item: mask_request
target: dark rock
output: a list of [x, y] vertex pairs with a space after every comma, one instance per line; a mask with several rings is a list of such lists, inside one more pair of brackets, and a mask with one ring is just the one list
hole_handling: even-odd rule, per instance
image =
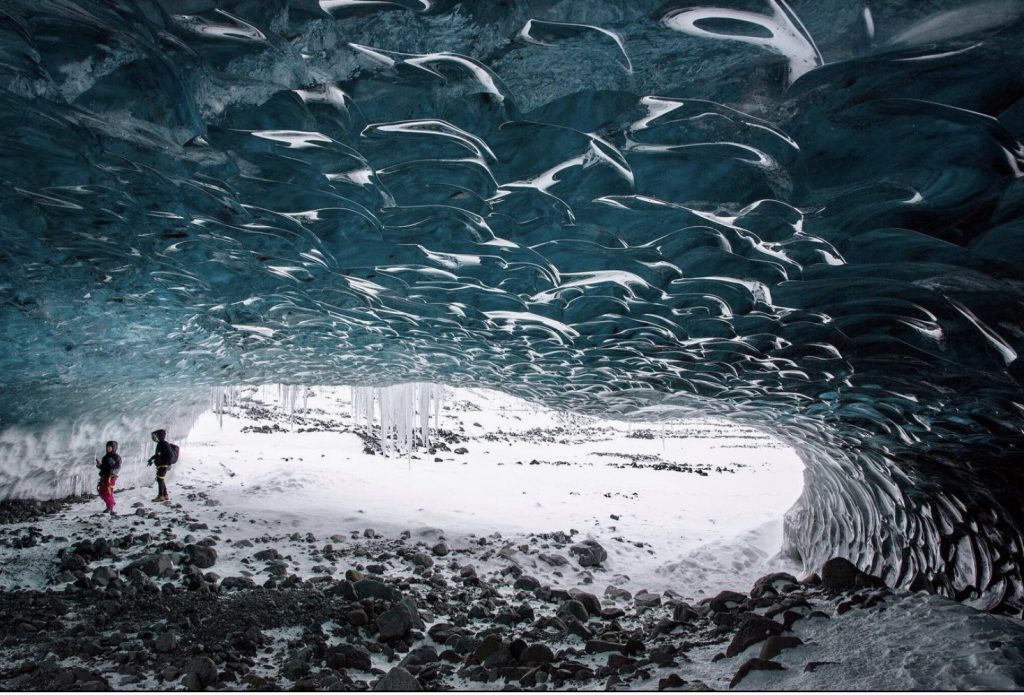
[[253, 589], [257, 586], [251, 578], [242, 576], [230, 576], [223, 579], [220, 584], [221, 589], [227, 591]]
[[798, 588], [798, 583], [795, 577], [790, 574], [782, 572], [777, 572], [766, 575], [758, 579], [754, 584], [749, 595], [753, 598], [758, 598], [767, 594], [778, 594], [791, 591]]
[[538, 558], [549, 565], [556, 567], [564, 566], [569, 564], [569, 560], [560, 554], [544, 553], [539, 553]]
[[561, 603], [557, 612], [558, 617], [564, 617], [569, 616], [581, 622], [585, 622], [589, 619], [590, 614], [584, 604], [574, 599], [570, 599]]
[[765, 640], [760, 653], [759, 658], [766, 660], [773, 659], [780, 654], [783, 650], [793, 648], [802, 645], [803, 641], [798, 637], [790, 635], [773, 635]]
[[405, 668], [411, 667], [422, 666], [436, 663], [439, 659], [437, 652], [431, 645], [421, 645], [408, 653], [398, 665]]
[[554, 661], [554, 655], [550, 647], [544, 644], [536, 643], [526, 647], [519, 656], [518, 659], [522, 664], [537, 664], [539, 665], [548, 664]]
[[520, 590], [533, 591], [540, 588], [540, 582], [536, 579], [527, 575], [523, 575], [516, 579], [513, 585], [513, 589]]
[[193, 565], [201, 569], [207, 569], [211, 567], [216, 563], [217, 557], [217, 553], [215, 549], [206, 545], [190, 544], [185, 547], [185, 551]]
[[165, 632], [158, 636], [154, 643], [154, 649], [160, 653], [166, 653], [172, 651], [176, 648], [178, 642], [177, 637], [174, 632]]
[[326, 662], [328, 667], [337, 670], [348, 668], [365, 671], [369, 671], [372, 666], [370, 652], [362, 646], [349, 643], [343, 643], [327, 648], [325, 655]]
[[310, 671], [310, 666], [308, 662], [298, 658], [292, 658], [285, 662], [281, 669], [281, 675], [290, 680], [296, 681], [307, 675]]
[[660, 667], [664, 668], [669, 666], [676, 665], [673, 658], [675, 649], [668, 645], [652, 648], [648, 657], [652, 663], [656, 664]]
[[594, 654], [606, 652], [616, 652], [625, 653], [626, 649], [626, 645], [621, 643], [613, 642], [602, 640], [588, 640], [585, 645], [585, 651], [589, 654]]
[[196, 657], [190, 661], [185, 668], [185, 685], [190, 689], [204, 689], [218, 680], [219, 674], [215, 663], [210, 657]]
[[673, 608], [672, 620], [677, 623], [687, 623], [697, 619], [701, 616], [689, 605], [682, 602], [675, 605]]
[[573, 599], [582, 603], [590, 615], [595, 616], [602, 616], [602, 607], [599, 599], [594, 594], [582, 591], [574, 588], [569, 590], [569, 594]]
[[399, 601], [402, 597], [401, 592], [379, 581], [371, 579], [363, 579], [354, 583], [354, 588], [356, 593], [359, 598], [370, 598], [391, 601]]
[[740, 606], [748, 598], [743, 594], [733, 591], [726, 590], [721, 592], [709, 601], [709, 605], [712, 611], [717, 612], [724, 612], [734, 610]]
[[821, 580], [824, 590], [832, 592], [843, 592], [865, 587], [876, 588], [884, 588], [885, 584], [881, 579], [863, 572], [847, 559], [837, 557], [829, 560], [823, 565], [821, 573]]
[[744, 617], [736, 634], [726, 650], [726, 657], [732, 657], [742, 652], [750, 646], [766, 639], [771, 636], [780, 634], [784, 629], [782, 625], [772, 620], [756, 615], [751, 614]]
[[485, 636], [482, 642], [476, 648], [473, 652], [472, 661], [476, 663], [482, 663], [489, 657], [504, 647], [504, 643], [500, 635], [492, 633]]
[[433, 559], [425, 553], [421, 552], [416, 552], [409, 558], [414, 565], [426, 568], [431, 568], [434, 564]]
[[378, 616], [375, 621], [380, 639], [389, 640], [405, 636], [412, 630], [414, 623], [414, 618], [407, 606], [400, 603]]
[[578, 563], [583, 567], [589, 567], [600, 566], [607, 557], [607, 552], [600, 544], [593, 540], [585, 540], [578, 544], [570, 547], [569, 554], [576, 556]]
[[447, 556], [450, 552], [450, 550], [446, 543], [442, 542], [437, 543], [431, 548], [431, 552], [436, 556], [441, 557]]
[[374, 691], [401, 691], [405, 692], [412, 691], [420, 691], [422, 688], [416, 678], [404, 668], [399, 665], [393, 668], [376, 683], [373, 688]]
[[254, 559], [261, 561], [267, 561], [281, 559], [280, 553], [275, 548], [269, 548], [258, 552], [253, 555]]
[[729, 684], [730, 689], [736, 687], [751, 671], [758, 670], [783, 670], [782, 664], [774, 661], [768, 661], [757, 658], [751, 658], [741, 666]]
[[361, 609], [355, 609], [347, 613], [346, 618], [350, 625], [356, 627], [360, 627], [369, 624], [369, 617], [365, 610]]
[[117, 572], [113, 567], [107, 566], [102, 566], [94, 569], [91, 579], [94, 585], [101, 587], [106, 587], [114, 580], [118, 578]]
[[152, 554], [143, 557], [131, 563], [125, 568], [126, 570], [137, 569], [150, 577], [166, 577], [173, 573], [174, 567], [169, 555], [163, 554]]
[[642, 590], [633, 596], [634, 603], [638, 606], [645, 607], [658, 607], [661, 603], [661, 599], [660, 595], [649, 592], [645, 590]]
[[661, 691], [672, 688], [678, 688], [686, 684], [686, 681], [682, 679], [677, 673], [672, 673], [667, 676], [659, 680], [658, 686], [658, 690]]
[[630, 672], [634, 669], [628, 667], [633, 667], [637, 662], [637, 660], [619, 653], [610, 653], [607, 658], [607, 663], [608, 667], [621, 673], [624, 669], [626, 672]]
[[806, 664], [804, 668], [804, 672], [812, 672], [816, 671], [819, 667], [829, 665], [837, 665], [838, 662], [824, 661], [811, 661]]

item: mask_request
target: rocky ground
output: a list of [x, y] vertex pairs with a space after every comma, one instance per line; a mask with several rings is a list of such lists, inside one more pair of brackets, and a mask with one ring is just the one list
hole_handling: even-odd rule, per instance
[[[501, 538], [480, 538], [475, 547], [451, 549], [442, 537], [429, 531], [387, 539], [369, 529], [357, 537], [317, 538], [310, 534], [281, 538], [225, 539], [189, 514], [187, 503], [146, 507], [137, 502], [129, 533], [55, 539], [32, 526], [0, 526], [0, 537], [8, 548], [52, 546], [50, 586], [40, 590], [19, 590], [0, 593], [0, 622], [10, 627], [0, 642], [0, 688], [14, 690], [197, 689], [363, 690], [464, 688], [495, 689], [624, 689], [643, 688], [700, 690], [740, 685], [751, 671], [785, 668], [776, 658], [783, 651], [802, 644], [801, 626], [854, 611], [883, 610], [890, 592], [840, 559], [802, 582], [784, 572], [765, 576], [745, 594], [728, 591], [692, 605], [671, 592], [633, 594], [612, 584], [555, 590], [527, 574], [512, 559], [485, 574], [476, 568], [509, 553]], [[569, 534], [556, 532], [541, 539], [551, 560], [595, 568], [606, 553], [595, 541], [575, 543]], [[218, 549], [225, 543], [254, 550], [246, 563], [270, 576], [260, 586], [244, 573], [223, 577], [217, 574]], [[320, 574], [304, 579], [291, 571], [293, 556], [259, 545], [276, 540], [318, 558]], [[0, 519], [17, 518], [26, 521], [24, 503], [0, 506]], [[56, 505], [37, 505], [39, 518], [55, 513]], [[807, 661], [804, 670], [829, 669], [830, 663]]]
[[[664, 542], [686, 530], [677, 508], [710, 497], [720, 522], [727, 521], [729, 485], [754, 471], [722, 452], [714, 465], [682, 456], [657, 440], [672, 439], [672, 431], [636, 430], [623, 440], [587, 420], [568, 422], [509, 411], [495, 424], [470, 401], [451, 404], [463, 414], [400, 465], [382, 458], [379, 440], [355, 428], [343, 409], [323, 395], [317, 408], [290, 415], [253, 400], [239, 402], [232, 425], [241, 435], [222, 444], [190, 442], [171, 482], [173, 502], [154, 504], [150, 488], [118, 490], [118, 515], [107, 516], [95, 495], [47, 502], [0, 502], [0, 680], [1, 690], [235, 690], [598, 689], [627, 690], [1020, 688], [1024, 683], [1024, 627], [1019, 621], [991, 616], [941, 598], [890, 590], [840, 558], [802, 579], [778, 570], [758, 579], [750, 547], [711, 544], [690, 555]], [[466, 507], [476, 488], [455, 500], [457, 481], [472, 475], [470, 460], [490, 479], [500, 471], [539, 477], [565, 473], [569, 491], [530, 487], [529, 503], [497, 516], [510, 525], [529, 514], [541, 519], [560, 499], [580, 501], [565, 530], [456, 531], [396, 521], [404, 517], [420, 524], [439, 507]], [[714, 585], [688, 583], [679, 568], [720, 566], [729, 568]], [[422, 503], [412, 496], [396, 497], [396, 486], [433, 484]], [[634, 521], [644, 509], [672, 533]], [[724, 432], [707, 429], [706, 458]], [[679, 491], [658, 499], [653, 493], [680, 481]], [[516, 447], [523, 441], [543, 444], [527, 456]], [[606, 447], [574, 453], [605, 436]], [[515, 477], [502, 492], [519, 499]], [[644, 475], [659, 476], [646, 486], [631, 484]], [[622, 487], [621, 468], [630, 468], [630, 487]], [[473, 517], [447, 517], [446, 526]], [[387, 500], [373, 511], [373, 495]]]

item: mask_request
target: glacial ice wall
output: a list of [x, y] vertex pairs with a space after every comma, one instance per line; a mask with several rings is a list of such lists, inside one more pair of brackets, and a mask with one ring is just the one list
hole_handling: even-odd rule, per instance
[[[1024, 259], [1024, 8], [1019, 1], [718, 0], [701, 8], [683, 1], [429, 0], [39, 0], [0, 7], [0, 425], [19, 441], [44, 440], [64, 423], [97, 432], [122, 417], [145, 432], [162, 402], [183, 423], [215, 387], [249, 383], [386, 385], [411, 381], [494, 387], [563, 408], [642, 420], [711, 413], [760, 427], [799, 449], [807, 462], [807, 489], [788, 519], [788, 547], [809, 564], [842, 553], [890, 579], [1013, 611], [1022, 609], [1022, 271]], [[0, 476], [5, 496], [51, 478], [65, 463], [48, 444], [20, 447], [39, 473]], [[19, 471], [9, 448], [0, 450], [0, 471]]]

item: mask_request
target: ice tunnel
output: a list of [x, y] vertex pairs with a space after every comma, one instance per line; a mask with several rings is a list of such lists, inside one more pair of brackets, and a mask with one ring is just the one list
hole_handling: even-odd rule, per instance
[[654, 1], [550, 0], [25, 0], [0, 7], [0, 380], [0, 496], [64, 495], [75, 473], [90, 471], [93, 446], [111, 430], [146, 434], [158, 425], [182, 434], [218, 387], [254, 383], [384, 385], [416, 380], [495, 388], [555, 407], [640, 420], [712, 414], [757, 427], [797, 448], [807, 465], [805, 491], [787, 519], [787, 548], [812, 569], [830, 556], [843, 555], [894, 584], [929, 589], [1017, 615], [1024, 609], [1024, 392], [1024, 147], [1024, 6], [1016, 0], [789, 0]]

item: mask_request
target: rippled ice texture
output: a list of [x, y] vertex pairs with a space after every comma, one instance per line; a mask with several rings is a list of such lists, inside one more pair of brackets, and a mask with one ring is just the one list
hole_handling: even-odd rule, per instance
[[159, 425], [183, 435], [213, 386], [265, 382], [384, 384], [418, 381], [494, 387], [553, 406], [628, 419], [717, 414], [770, 432], [800, 450], [807, 465], [806, 493], [788, 520], [789, 549], [811, 565], [839, 553], [891, 581], [1021, 611], [1022, 265], [1024, 254], [1022, 4], [1009, 0], [904, 2], [728, 0], [700, 7], [684, 2], [347, 0], [7, 2], [0, 14], [0, 336], [2, 493], [43, 495], [65, 486], [86, 443], [127, 429], [134, 442]]

